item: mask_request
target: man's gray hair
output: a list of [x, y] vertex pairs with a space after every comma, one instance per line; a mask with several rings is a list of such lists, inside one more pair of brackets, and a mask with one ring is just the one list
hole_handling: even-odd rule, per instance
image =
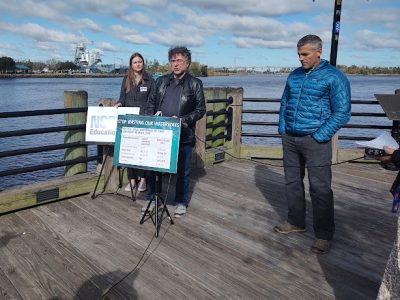
[[179, 47], [174, 47], [169, 49], [168, 54], [168, 60], [171, 61], [172, 56], [177, 55], [175, 54], [180, 54], [184, 56], [185, 56], [188, 61], [189, 65], [191, 64], [191, 54], [190, 50], [186, 47], [182, 46], [177, 46]]
[[321, 38], [316, 35], [311, 35], [311, 34], [303, 37], [299, 40], [297, 44], [297, 48], [300, 48], [307, 44], [312, 45], [310, 46], [314, 49], [322, 49], [322, 42]]

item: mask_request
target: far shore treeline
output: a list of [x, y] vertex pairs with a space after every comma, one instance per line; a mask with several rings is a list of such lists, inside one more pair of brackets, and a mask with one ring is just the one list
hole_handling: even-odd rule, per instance
[[[107, 72], [95, 66], [89, 72], [85, 69], [70, 61], [59, 61], [55, 59], [51, 59], [45, 62], [23, 61], [15, 61], [13, 58], [4, 56], [0, 58], [0, 78], [17, 76], [26, 77], [32, 76], [55, 77], [68, 75], [69, 76], [121, 76], [127, 72], [127, 66], [107, 65]], [[264, 70], [260, 71], [255, 68], [249, 68], [245, 69], [241, 68], [211, 67], [192, 60], [189, 70], [194, 76], [208, 76], [238, 74], [252, 74], [256, 73], [263, 74], [287, 74], [294, 68], [289, 68], [285, 67]], [[400, 75], [400, 67], [372, 67], [351, 65], [353, 66], [338, 65], [337, 67], [346, 74], [351, 75]], [[169, 64], [161, 64], [156, 59], [152, 61], [146, 59], [146, 70], [151, 74], [159, 75], [168, 73], [171, 70]]]

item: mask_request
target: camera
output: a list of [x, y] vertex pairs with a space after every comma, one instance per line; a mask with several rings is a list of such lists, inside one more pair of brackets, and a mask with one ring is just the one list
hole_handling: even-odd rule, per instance
[[365, 148], [365, 155], [368, 157], [380, 157], [386, 155], [385, 151], [383, 149], [369, 148]]

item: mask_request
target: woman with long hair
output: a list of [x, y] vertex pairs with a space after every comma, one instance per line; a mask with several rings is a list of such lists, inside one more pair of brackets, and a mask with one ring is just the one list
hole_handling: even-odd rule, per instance
[[[139, 53], [136, 52], [131, 55], [129, 62], [129, 68], [126, 75], [124, 77], [121, 86], [120, 97], [115, 107], [123, 106], [130, 107], [140, 107], [139, 115], [145, 115], [146, 113], [147, 104], [155, 95], [155, 82], [151, 75], [148, 74], [145, 70], [145, 64], [143, 56]], [[136, 184], [136, 180], [141, 179], [137, 190], [140, 192], [147, 190], [146, 183], [147, 172], [145, 170], [128, 168], [128, 179], [132, 182], [127, 184], [124, 191], [131, 191], [131, 185], [133, 189]]]

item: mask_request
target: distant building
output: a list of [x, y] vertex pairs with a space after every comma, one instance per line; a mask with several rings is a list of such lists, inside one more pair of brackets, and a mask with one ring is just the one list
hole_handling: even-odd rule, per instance
[[99, 65], [95, 68], [100, 72], [105, 73], [110, 73], [114, 71], [115, 69], [115, 65], [113, 64], [101, 64], [103, 65]]
[[84, 42], [80, 42], [75, 48], [75, 51], [74, 62], [78, 67], [79, 65], [80, 70], [85, 72], [88, 73], [92, 71], [95, 67], [96, 65], [102, 61], [100, 51], [96, 49], [88, 50], [87, 51], [86, 46]]
[[15, 72], [18, 73], [31, 73], [31, 68], [27, 66], [20, 64], [16, 64], [15, 67]]

